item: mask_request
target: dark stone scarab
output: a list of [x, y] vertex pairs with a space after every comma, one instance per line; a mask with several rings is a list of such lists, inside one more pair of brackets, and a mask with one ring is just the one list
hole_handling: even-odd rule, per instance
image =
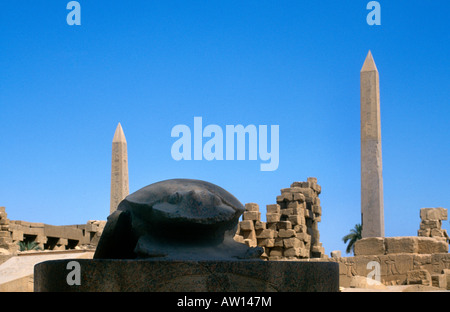
[[262, 247], [250, 248], [243, 244], [234, 241], [233, 236], [235, 235], [239, 218], [245, 210], [244, 206], [231, 194], [219, 186], [204, 181], [188, 179], [173, 179], [155, 183], [143, 188], [128, 196], [120, 203], [117, 210], [109, 216], [95, 253], [94, 259], [121, 259], [154, 258], [181, 260], [245, 259], [258, 258], [262, 251]]

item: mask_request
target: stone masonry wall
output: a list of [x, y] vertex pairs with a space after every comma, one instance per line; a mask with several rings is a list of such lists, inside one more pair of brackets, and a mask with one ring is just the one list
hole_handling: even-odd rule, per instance
[[7, 219], [7, 214], [5, 210], [5, 207], [0, 207], [0, 254], [8, 254], [16, 251], [18, 248], [13, 242], [10, 233], [9, 229], [10, 227], [10, 222], [8, 218]]
[[6, 254], [16, 253], [19, 249], [18, 242], [36, 242], [41, 250], [62, 250], [80, 248], [95, 248], [105, 225], [106, 221], [89, 220], [86, 224], [57, 226], [40, 223], [17, 220], [11, 220], [7, 219], [7, 215], [4, 207], [0, 207], [0, 252]]
[[318, 223], [321, 219], [321, 209], [319, 197], [321, 190], [316, 178], [308, 178], [306, 182], [296, 182], [292, 183], [290, 188], [281, 189], [281, 195], [277, 196], [276, 200], [277, 204], [270, 204], [266, 206], [266, 222], [261, 222], [261, 213], [257, 204], [253, 203], [245, 204], [246, 210], [243, 215], [243, 219], [239, 224], [235, 239], [237, 241], [245, 243], [250, 246], [260, 246], [264, 248], [264, 252], [262, 258], [268, 260], [290, 260], [310, 258], [321, 258], [326, 257], [324, 249], [319, 241], [320, 237], [318, 227]]
[[443, 220], [447, 220], [448, 216], [447, 209], [440, 207], [436, 208], [424, 208], [420, 209], [420, 217], [421, 219], [420, 228], [418, 231], [418, 237], [430, 237], [446, 241], [450, 241], [449, 235], [446, 230], [441, 228]]

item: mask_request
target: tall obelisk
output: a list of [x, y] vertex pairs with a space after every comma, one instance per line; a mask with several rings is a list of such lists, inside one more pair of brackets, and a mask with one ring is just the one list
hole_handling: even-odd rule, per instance
[[119, 123], [115, 131], [112, 143], [112, 152], [111, 187], [110, 210], [110, 214], [116, 210], [118, 205], [129, 193], [128, 170], [127, 144], [123, 130], [120, 123]]
[[362, 237], [384, 237], [384, 215], [383, 192], [382, 163], [381, 134], [380, 107], [379, 74], [372, 56], [371, 52], [369, 51], [360, 73], [361, 111], [361, 208], [362, 230]]

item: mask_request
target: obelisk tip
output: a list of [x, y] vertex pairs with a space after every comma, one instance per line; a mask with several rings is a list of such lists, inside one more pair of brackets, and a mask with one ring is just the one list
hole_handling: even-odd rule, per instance
[[365, 61], [361, 70], [361, 72], [373, 71], [377, 71], [377, 68], [374, 61], [371, 51], [369, 49], [369, 51], [366, 57]]
[[122, 142], [126, 143], [126, 139], [121, 125], [120, 122], [119, 122], [117, 127], [115, 131], [115, 133], [113, 138], [113, 142]]

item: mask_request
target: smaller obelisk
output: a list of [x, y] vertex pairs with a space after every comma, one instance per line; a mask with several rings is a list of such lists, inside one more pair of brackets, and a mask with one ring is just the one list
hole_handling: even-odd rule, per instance
[[384, 215], [383, 192], [382, 163], [381, 136], [380, 103], [379, 74], [371, 53], [369, 51], [360, 73], [361, 127], [361, 208], [362, 230], [362, 237], [384, 237]]
[[127, 144], [123, 130], [121, 124], [119, 123], [115, 131], [112, 143], [112, 152], [111, 187], [110, 210], [110, 214], [117, 210], [118, 205], [129, 193], [128, 170]]

